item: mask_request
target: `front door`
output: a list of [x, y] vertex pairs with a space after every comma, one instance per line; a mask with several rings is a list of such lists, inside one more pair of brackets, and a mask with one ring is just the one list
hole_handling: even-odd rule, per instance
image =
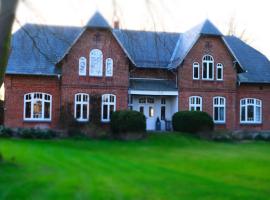
[[155, 99], [152, 97], [144, 97], [139, 99], [139, 111], [145, 115], [146, 119], [146, 129], [149, 130], [155, 130], [155, 124], [157, 116], [157, 114], [155, 108]]

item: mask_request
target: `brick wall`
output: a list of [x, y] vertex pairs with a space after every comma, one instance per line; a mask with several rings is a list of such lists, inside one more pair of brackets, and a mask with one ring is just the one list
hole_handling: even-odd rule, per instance
[[[183, 64], [180, 67], [178, 72], [179, 92], [180, 99], [179, 100], [179, 110], [189, 110], [189, 96], [198, 96], [202, 97], [202, 107], [203, 111], [208, 112], [212, 117], [213, 113], [213, 97], [221, 96], [226, 98], [226, 124], [222, 125], [216, 125], [216, 129], [234, 129], [235, 125], [236, 99], [236, 85], [237, 75], [233, 65], [233, 58], [228, 51], [222, 40], [218, 37], [200, 37], [198, 41], [190, 51], [186, 57]], [[213, 56], [214, 60], [214, 69], [217, 63], [223, 63], [223, 81], [216, 81], [216, 68], [214, 71], [214, 80], [202, 80], [202, 57], [207, 54]], [[197, 61], [200, 65], [200, 80], [193, 80], [193, 63]]]
[[[4, 110], [5, 114], [4, 119], [4, 126], [15, 128], [16, 127], [47, 127], [56, 128], [58, 124], [60, 99], [59, 98], [59, 82], [57, 77], [35, 76], [13, 76], [7, 75], [5, 78], [5, 101]], [[28, 122], [23, 120], [24, 106], [24, 94], [32, 92], [40, 92], [47, 93], [52, 95], [52, 111], [51, 122]]]

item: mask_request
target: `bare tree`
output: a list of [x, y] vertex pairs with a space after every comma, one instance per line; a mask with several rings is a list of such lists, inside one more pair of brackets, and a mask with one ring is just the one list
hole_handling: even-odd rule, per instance
[[14, 18], [18, 0], [0, 0], [0, 86], [3, 82], [3, 79], [6, 67], [8, 54], [10, 40], [11, 34], [11, 30]]
[[246, 33], [246, 29], [239, 30], [239, 27], [236, 21], [236, 20], [235, 16], [232, 16], [229, 21], [228, 26], [227, 35], [232, 36], [232, 35], [236, 36], [245, 42], [250, 42], [250, 38], [248, 37]]

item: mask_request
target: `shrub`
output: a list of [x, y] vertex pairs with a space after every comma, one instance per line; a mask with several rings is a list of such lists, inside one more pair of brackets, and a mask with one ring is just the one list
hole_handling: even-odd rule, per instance
[[146, 121], [145, 117], [142, 113], [135, 111], [125, 110], [121, 110], [123, 111], [117, 111], [112, 113], [111, 120], [111, 129], [114, 134], [133, 133], [144, 133], [146, 130]]
[[18, 136], [22, 138], [31, 139], [35, 139], [33, 138], [40, 139], [51, 139], [57, 136], [56, 132], [52, 131], [54, 130], [46, 129], [36, 129], [33, 128], [29, 129], [20, 129], [18, 132]]
[[208, 131], [212, 131], [214, 127], [214, 123], [212, 118], [208, 113], [199, 111], [182, 111], [174, 114], [172, 119], [173, 129], [176, 131], [184, 132], [193, 133]]
[[6, 138], [11, 137], [13, 136], [13, 132], [12, 129], [1, 126], [0, 129], [0, 137]]

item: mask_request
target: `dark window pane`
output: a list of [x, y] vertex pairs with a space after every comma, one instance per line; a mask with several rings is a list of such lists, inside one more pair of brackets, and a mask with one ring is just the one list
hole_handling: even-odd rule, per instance
[[76, 117], [78, 120], [81, 116], [81, 104], [77, 104], [76, 107]]
[[45, 102], [44, 105], [44, 118], [49, 119], [50, 117], [50, 102]]
[[241, 110], [241, 121], [245, 121], [246, 107], [242, 107]]
[[83, 105], [83, 119], [87, 119], [87, 105]]
[[194, 78], [198, 78], [199, 76], [198, 67], [195, 67], [194, 70]]
[[104, 120], [108, 119], [108, 105], [103, 105], [103, 119], [106, 119]]
[[215, 107], [214, 110], [214, 120], [217, 121], [219, 120], [218, 115], [219, 110], [218, 107]]
[[254, 106], [250, 105], [249, 104], [247, 113], [248, 121], [253, 121], [254, 119]]
[[213, 77], [213, 64], [211, 63], [209, 63], [209, 79], [212, 79]]
[[166, 118], [166, 107], [165, 106], [161, 106], [161, 120], [165, 120]]
[[25, 118], [31, 118], [31, 102], [26, 102], [25, 113]]
[[144, 107], [142, 106], [141, 105], [140, 109], [139, 109], [142, 114], [144, 114]]
[[221, 79], [222, 79], [222, 70], [223, 69], [219, 68], [217, 70], [217, 75], [218, 77], [216, 78]]
[[221, 107], [219, 110], [219, 120], [224, 121], [225, 120], [224, 115], [225, 117], [224, 107]]
[[205, 63], [203, 63], [203, 78], [207, 78], [207, 64]]
[[110, 114], [109, 119], [114, 111], [114, 105], [110, 105]]

